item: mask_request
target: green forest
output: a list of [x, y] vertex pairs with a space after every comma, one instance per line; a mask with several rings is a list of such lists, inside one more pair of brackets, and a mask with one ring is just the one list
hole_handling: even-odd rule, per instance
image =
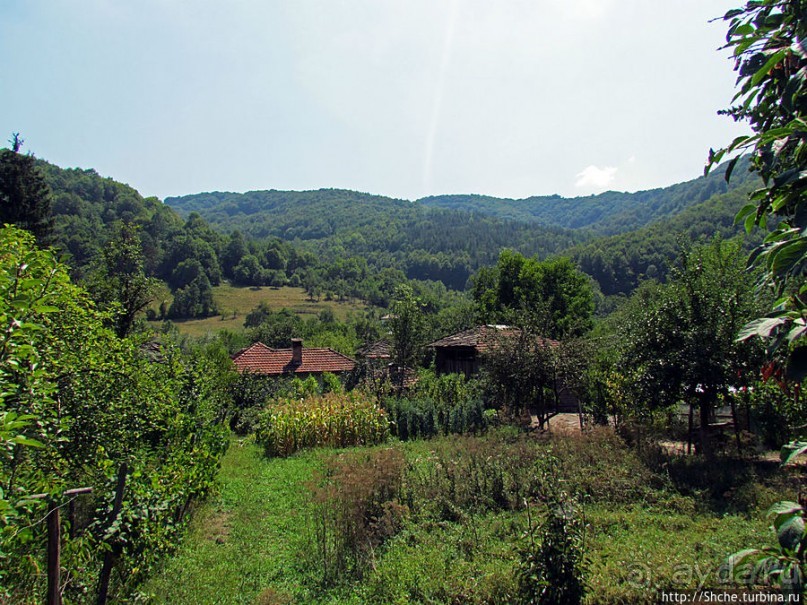
[[807, 536], [804, 490], [805, 404], [800, 388], [807, 374], [807, 200], [806, 17], [799, 1], [752, 2], [726, 14], [727, 44], [736, 61], [738, 95], [725, 113], [753, 131], [709, 153], [704, 175], [669, 187], [631, 193], [501, 199], [477, 195], [436, 196], [410, 201], [346, 190], [211, 192], [159, 200], [91, 169], [63, 168], [28, 154], [18, 132], [0, 152], [0, 603], [422, 604], [562, 604], [657, 603], [662, 595], [709, 589], [805, 596]]

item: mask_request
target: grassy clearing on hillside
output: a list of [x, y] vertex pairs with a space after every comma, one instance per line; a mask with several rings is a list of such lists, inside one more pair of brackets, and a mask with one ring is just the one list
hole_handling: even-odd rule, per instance
[[[302, 288], [285, 287], [277, 288], [267, 286], [261, 287], [237, 287], [229, 285], [221, 285], [213, 288], [213, 297], [220, 314], [216, 316], [203, 319], [185, 320], [174, 320], [181, 334], [198, 337], [226, 328], [232, 330], [241, 330], [246, 315], [263, 301], [272, 309], [278, 311], [283, 308], [287, 308], [304, 317], [316, 316], [325, 309], [331, 309], [337, 319], [343, 320], [352, 312], [364, 312], [366, 305], [352, 301], [341, 302], [335, 301], [327, 301], [323, 298], [318, 302], [310, 300]], [[162, 292], [153, 306], [156, 311], [164, 299], [170, 307], [170, 293]]]
[[[547, 478], [560, 481], [563, 491], [584, 490], [582, 516], [587, 528], [585, 546], [588, 561], [586, 603], [653, 603], [658, 588], [716, 587], [716, 572], [727, 555], [742, 548], [762, 546], [774, 539], [757, 502], [744, 495], [730, 495], [719, 513], [711, 500], [684, 494], [666, 471], [655, 472], [615, 436], [601, 432], [587, 437], [560, 437], [541, 442], [505, 430], [482, 437], [451, 437], [349, 450], [308, 450], [283, 459], [262, 457], [256, 444], [233, 442], [222, 467], [220, 495], [201, 508], [180, 551], [145, 588], [159, 604], [354, 604], [365, 603], [494, 604], [514, 602], [519, 549], [529, 519], [522, 502], [529, 500], [532, 521], [541, 523], [547, 510], [541, 499]], [[317, 531], [339, 532], [351, 505], [333, 488], [343, 484], [350, 494], [364, 494], [379, 479], [376, 461], [386, 460], [390, 451], [399, 451], [406, 459], [396, 516], [403, 522], [362, 553], [364, 567], [349, 566], [334, 580], [317, 564], [323, 560]], [[770, 497], [794, 497], [776, 476], [746, 486]], [[317, 524], [324, 514], [338, 522], [329, 528]], [[338, 499], [322, 501], [324, 484]], [[367, 503], [386, 511], [380, 500]], [[326, 462], [336, 455], [337, 466]], [[373, 521], [365, 530], [376, 531]], [[687, 469], [692, 476], [700, 469]]]

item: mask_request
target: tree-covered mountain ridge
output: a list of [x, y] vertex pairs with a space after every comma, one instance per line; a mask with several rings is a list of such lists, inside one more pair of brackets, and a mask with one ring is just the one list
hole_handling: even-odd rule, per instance
[[[419, 218], [434, 210], [472, 213], [493, 218], [563, 230], [586, 230], [588, 235], [613, 235], [641, 228], [661, 219], [669, 217], [733, 189], [745, 187], [748, 182], [757, 180], [747, 169], [747, 162], [740, 161], [729, 184], [725, 181], [725, 166], [721, 166], [707, 175], [666, 187], [630, 193], [610, 191], [590, 196], [567, 198], [558, 195], [536, 196], [520, 199], [501, 198], [476, 194], [455, 194], [424, 197], [413, 202], [384, 196], [341, 189], [324, 189], [305, 191], [260, 190], [243, 193], [212, 192], [165, 198], [164, 202], [183, 214], [198, 212], [218, 228], [229, 229], [236, 228], [243, 229], [256, 237], [271, 235], [285, 239], [318, 239], [331, 236], [346, 228], [361, 230], [365, 225], [377, 226], [379, 215], [386, 215], [394, 224], [400, 219]], [[271, 225], [262, 220], [265, 215], [272, 215]], [[248, 226], [243, 223], [247, 218], [252, 224]]]
[[[567, 255], [597, 281], [603, 294], [629, 293], [646, 277], [664, 278], [677, 253], [679, 238], [696, 241], [719, 233], [728, 238], [743, 231], [733, 220], [757, 183], [740, 164], [727, 187], [722, 170], [673, 187], [626, 195], [630, 200], [599, 209], [617, 193], [577, 199], [580, 216], [588, 212], [588, 227], [573, 228], [541, 224], [538, 219], [504, 218], [505, 206], [489, 205], [488, 211], [431, 207], [422, 203], [338, 189], [311, 191], [256, 191], [242, 194], [215, 192], [166, 199], [144, 198], [133, 188], [97, 174], [94, 170], [64, 169], [39, 159], [37, 163], [52, 191], [56, 247], [69, 256], [74, 272], [81, 274], [100, 259], [116, 221], [132, 222], [139, 227], [146, 273], [164, 280], [174, 289], [181, 289], [203, 273], [214, 286], [224, 277], [239, 285], [319, 285], [321, 291], [342, 292], [383, 306], [398, 282], [407, 279], [441, 282], [450, 289], [464, 290], [470, 277], [482, 267], [495, 265], [502, 249], [509, 248], [528, 256]], [[621, 221], [617, 234], [605, 236], [609, 224]], [[572, 225], [583, 220], [558, 214], [558, 219]], [[630, 204], [641, 209], [632, 215], [626, 210]], [[599, 223], [589, 222], [599, 211]]]
[[588, 229], [599, 235], [613, 235], [641, 228], [661, 219], [672, 216], [730, 190], [743, 187], [750, 181], [758, 180], [748, 170], [748, 162], [744, 158], [738, 164], [729, 184], [725, 179], [726, 165], [722, 165], [708, 175], [668, 186], [633, 192], [608, 191], [594, 195], [567, 198], [558, 195], [542, 196], [532, 196], [520, 199], [500, 198], [481, 195], [441, 195], [422, 198], [418, 202], [429, 207], [472, 211], [505, 219], [536, 223], [547, 226], [569, 229]]

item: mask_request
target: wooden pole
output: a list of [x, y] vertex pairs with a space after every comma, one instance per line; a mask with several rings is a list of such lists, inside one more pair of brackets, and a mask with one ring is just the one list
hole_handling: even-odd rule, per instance
[[60, 580], [60, 511], [58, 505], [52, 499], [49, 503], [47, 517], [47, 577], [48, 581], [47, 592], [47, 605], [61, 605]]
[[[48, 583], [46, 599], [47, 605], [61, 605], [60, 569], [61, 565], [60, 557], [61, 553], [60, 534], [61, 530], [60, 505], [47, 493], [30, 495], [28, 499], [49, 499], [48, 510], [46, 515], [47, 539], [47, 575]], [[63, 491], [63, 497], [74, 497], [81, 494], [92, 493], [93, 487], [84, 487]], [[72, 499], [71, 502], [71, 538], [73, 533], [72, 524]]]

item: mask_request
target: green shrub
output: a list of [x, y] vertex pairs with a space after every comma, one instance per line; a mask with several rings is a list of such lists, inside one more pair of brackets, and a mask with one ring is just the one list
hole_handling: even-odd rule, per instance
[[302, 448], [322, 446], [337, 447], [378, 444], [387, 439], [389, 432], [389, 423], [384, 411], [357, 392], [346, 394], [331, 393], [306, 399], [283, 399], [270, 404], [260, 418], [255, 440], [263, 446], [267, 456], [287, 456]]
[[756, 383], [753, 388], [738, 395], [743, 404], [750, 409], [750, 430], [758, 435], [766, 447], [777, 449], [792, 440], [801, 436], [795, 428], [804, 424], [805, 413], [807, 410], [803, 399], [788, 397], [774, 381]]
[[525, 534], [520, 552], [520, 564], [517, 572], [519, 597], [517, 602], [524, 605], [580, 605], [585, 593], [584, 575], [586, 562], [583, 549], [585, 525], [581, 517], [581, 511], [573, 499], [564, 494], [559, 494], [557, 499], [551, 504], [548, 518], [540, 531], [539, 541], [535, 541], [537, 530], [531, 526]]
[[629, 448], [621, 438], [608, 428], [596, 428], [581, 436], [563, 436], [553, 439], [552, 448], [561, 465], [561, 473], [567, 484], [566, 490], [573, 490], [584, 502], [605, 502], [625, 504], [636, 502], [654, 503], [668, 496], [666, 489], [672, 486], [663, 474], [654, 473], [634, 449]]

